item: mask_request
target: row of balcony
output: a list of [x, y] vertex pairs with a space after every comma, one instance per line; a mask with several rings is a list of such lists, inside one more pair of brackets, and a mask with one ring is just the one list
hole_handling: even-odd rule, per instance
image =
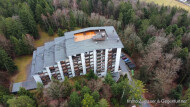
[[69, 60], [65, 61], [60, 61], [61, 64], [64, 64], [69, 63]]
[[70, 63], [61, 63], [61, 66], [64, 67], [69, 67], [70, 65]]
[[70, 66], [66, 66], [61, 68], [64, 70], [68, 69], [72, 69], [71, 68]]
[[56, 79], [61, 80], [62, 78], [60, 74], [52, 74], [52, 77]]
[[101, 55], [105, 55], [105, 52], [101, 52], [103, 53], [96, 53], [97, 56]]
[[72, 76], [72, 72], [67, 72], [63, 74], [65, 75], [64, 76], [68, 78], [71, 78]]
[[80, 61], [78, 62], [74, 62], [74, 64], [82, 64], [82, 62]]

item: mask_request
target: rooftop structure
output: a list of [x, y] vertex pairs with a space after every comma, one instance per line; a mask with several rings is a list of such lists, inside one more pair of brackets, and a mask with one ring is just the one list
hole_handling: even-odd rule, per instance
[[105, 27], [91, 27], [78, 30], [64, 33], [64, 36], [62, 37], [55, 38], [54, 41], [48, 42], [43, 46], [39, 47], [33, 52], [33, 56], [31, 70], [31, 75], [33, 75], [35, 82], [40, 82], [44, 84], [45, 86], [50, 80], [51, 82], [52, 77], [59, 80], [64, 80], [65, 77], [71, 78], [72, 77], [81, 75], [85, 75], [89, 70], [93, 70], [96, 75], [101, 76], [105, 76], [108, 70], [109, 71], [114, 72], [118, 72], [119, 68], [120, 56], [121, 52], [121, 48], [123, 48], [123, 45], [120, 40], [113, 26], [107, 26]]

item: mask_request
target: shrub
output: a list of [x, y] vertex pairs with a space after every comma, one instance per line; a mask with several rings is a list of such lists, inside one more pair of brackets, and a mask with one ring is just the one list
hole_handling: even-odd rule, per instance
[[105, 78], [104, 83], [111, 85], [114, 83], [113, 77], [112, 76], [110, 72], [108, 72]]
[[108, 107], [109, 106], [107, 100], [105, 99], [101, 99], [98, 103], [99, 107]]
[[58, 36], [64, 36], [62, 29], [59, 28], [57, 32]]
[[50, 97], [52, 97], [54, 99], [65, 98], [69, 96], [70, 96], [72, 89], [72, 87], [67, 78], [65, 78], [64, 82], [61, 82], [57, 80], [53, 80], [53, 81], [48, 88], [47, 93], [49, 96]]
[[90, 70], [88, 74], [87, 72], [87, 76], [86, 74], [88, 80], [94, 79], [97, 80], [97, 76], [94, 74], [93, 70]]
[[13, 95], [3, 95], [3, 103], [5, 107], [8, 106], [7, 102], [8, 100], [13, 98]]
[[89, 88], [86, 86], [84, 86], [81, 91], [81, 95], [83, 96], [87, 93], [91, 94], [90, 93], [90, 88]]
[[114, 105], [118, 104], [118, 100], [117, 102], [116, 98], [111, 98], [111, 103]]
[[80, 85], [83, 86], [87, 85], [86, 80], [85, 82], [85, 78], [83, 78], [79, 80]]
[[80, 98], [76, 92], [72, 92], [70, 96], [69, 107], [78, 107], [81, 105], [80, 101], [81, 103]]
[[53, 36], [54, 32], [52, 28], [50, 26], [48, 29], [48, 35]]
[[180, 52], [178, 56], [179, 57], [183, 59], [187, 59], [186, 58], [188, 55], [188, 48], [186, 47], [184, 48], [180, 51]]
[[27, 96], [33, 99], [34, 99], [34, 98], [33, 94], [29, 92], [29, 91], [22, 87], [21, 86], [18, 92], [18, 95], [23, 96]]
[[92, 94], [93, 97], [96, 102], [100, 101], [99, 100], [100, 95], [99, 95], [98, 91], [94, 91]]
[[10, 107], [35, 107], [35, 101], [29, 97], [27, 96], [19, 96], [18, 98], [14, 97], [14, 98], [8, 100], [7, 103], [8, 103]]
[[94, 107], [95, 101], [91, 95], [88, 94], [90, 93], [86, 93], [84, 96], [84, 99], [82, 101], [82, 107]]
[[81, 86], [78, 81], [75, 81], [75, 89], [78, 90], [76, 91], [81, 90]]
[[7, 90], [5, 87], [4, 87], [0, 85], [0, 103], [3, 104], [4, 104], [4, 96], [9, 94], [8, 88]]
[[139, 79], [145, 83], [147, 83], [149, 79], [149, 74], [148, 73], [147, 66], [143, 66], [139, 69], [140, 75]]
[[183, 90], [182, 85], [178, 85], [175, 89], [172, 89], [169, 95], [170, 98], [173, 98], [177, 100], [180, 99], [182, 92], [182, 88]]

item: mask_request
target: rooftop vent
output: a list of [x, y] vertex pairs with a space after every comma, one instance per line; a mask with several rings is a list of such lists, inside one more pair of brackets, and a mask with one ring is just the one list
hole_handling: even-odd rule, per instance
[[102, 34], [97, 34], [91, 38], [95, 41], [104, 41], [106, 38], [106, 34], [104, 33], [100, 33]]
[[117, 38], [117, 42], [119, 42], [119, 38]]

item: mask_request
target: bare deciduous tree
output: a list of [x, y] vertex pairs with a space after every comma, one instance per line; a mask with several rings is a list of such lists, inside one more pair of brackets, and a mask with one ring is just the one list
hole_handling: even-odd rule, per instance
[[124, 31], [124, 35], [127, 37], [128, 37], [133, 33], [135, 32], [135, 26], [133, 24], [129, 24], [129, 26], [128, 24]]
[[146, 33], [147, 31], [147, 34], [152, 35], [154, 35], [157, 30], [154, 25], [150, 25], [147, 29]]
[[164, 47], [168, 42], [168, 38], [162, 37], [163, 36], [159, 36], [155, 38], [155, 42], [159, 43], [161, 46], [162, 47]]
[[141, 51], [143, 48], [143, 43], [140, 38], [135, 34], [137, 33], [133, 33], [128, 36], [128, 34], [125, 34], [122, 36], [121, 37], [122, 42], [124, 45], [128, 50], [129, 51], [131, 51], [128, 53], [133, 54], [133, 52], [141, 52]]
[[28, 44], [32, 47], [34, 47], [34, 40], [33, 36], [32, 36], [28, 34], [26, 34], [25, 38]]
[[103, 83], [101, 80], [95, 80], [93, 79], [87, 82], [87, 86], [93, 91], [97, 91], [102, 87]]
[[[166, 54], [164, 55], [160, 58], [159, 63], [155, 71], [155, 78], [153, 79], [157, 80], [160, 87], [159, 89], [161, 89], [160, 91], [161, 93], [159, 94], [166, 95], [170, 92], [173, 87], [173, 85], [172, 85], [175, 78], [176, 80], [177, 75], [177, 71], [180, 69], [181, 63], [181, 59], [177, 58], [175, 58], [173, 54]], [[153, 88], [157, 88], [159, 87], [155, 87]]]
[[91, 21], [91, 25], [96, 26], [113, 26], [117, 29], [120, 25], [121, 26], [119, 21], [117, 21], [112, 19], [108, 19], [105, 17], [95, 13], [91, 13], [91, 15], [88, 19], [90, 23]]
[[47, 16], [46, 16], [43, 14], [41, 14], [41, 17], [47, 28], [49, 25], [49, 24]]
[[53, 3], [52, 3], [55, 8], [55, 11], [60, 3], [59, 2], [59, 0], [53, 0]]
[[184, 46], [190, 46], [190, 33], [188, 33], [184, 34], [184, 36], [182, 38], [182, 42]]
[[173, 17], [171, 23], [172, 24], [177, 24], [178, 23], [178, 19], [181, 14], [180, 12], [176, 12], [176, 13]]
[[171, 50], [170, 54], [171, 53], [175, 56], [179, 55], [179, 52], [182, 50], [181, 47], [175, 47]]
[[157, 61], [161, 58], [162, 52], [161, 44], [157, 43], [159, 42], [155, 42], [146, 47], [144, 54], [144, 57], [140, 60], [141, 66], [147, 66], [148, 68], [149, 71], [156, 63], [156, 61]]
[[137, 10], [136, 13], [137, 16], [141, 18], [144, 14], [142, 11], [143, 10]]
[[62, 3], [65, 8], [68, 8], [70, 4], [70, 0], [63, 0], [63, 3]]

